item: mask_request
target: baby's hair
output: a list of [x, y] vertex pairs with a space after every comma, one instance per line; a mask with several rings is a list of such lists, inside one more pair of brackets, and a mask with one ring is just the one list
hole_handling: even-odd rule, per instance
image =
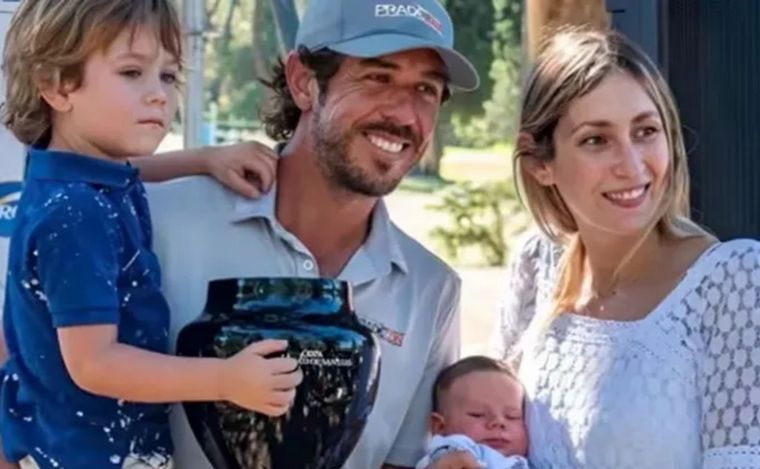
[[503, 373], [515, 380], [519, 380], [518, 379], [514, 370], [508, 363], [488, 357], [476, 355], [467, 357], [458, 361], [442, 370], [436, 379], [433, 388], [433, 411], [438, 412], [443, 394], [447, 392], [456, 380], [471, 373], [488, 371]]

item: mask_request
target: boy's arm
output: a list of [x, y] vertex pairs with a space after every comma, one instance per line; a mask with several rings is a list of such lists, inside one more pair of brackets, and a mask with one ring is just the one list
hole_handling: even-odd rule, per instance
[[285, 414], [295, 398], [295, 388], [302, 378], [296, 360], [291, 358], [264, 358], [268, 355], [284, 351], [288, 342], [275, 340], [264, 340], [250, 345], [230, 358], [223, 359], [170, 356], [142, 349], [117, 342], [117, 327], [113, 325], [58, 327], [59, 343], [66, 368], [74, 382], [82, 389], [96, 395], [136, 402], [153, 403], [165, 403], [181, 401], [228, 401], [248, 409], [274, 416]]
[[210, 175], [232, 189], [246, 196], [257, 197], [263, 192], [268, 191], [273, 181], [276, 167], [276, 154], [270, 149], [259, 142], [246, 142], [238, 144], [216, 147], [207, 147], [170, 152], [157, 155], [130, 158], [130, 163], [139, 169], [145, 182], [161, 182], [180, 177], [196, 175]]
[[[4, 365], [7, 358], [7, 350], [5, 344], [4, 338], [2, 334], [0, 334], [0, 367]], [[4, 459], [2, 451], [0, 451], [0, 469], [18, 469], [19, 466], [8, 462]], [[2, 443], [0, 440], [0, 450], [2, 447]]]
[[18, 465], [14, 463], [7, 462], [1, 454], [0, 455], [0, 469], [19, 469]]

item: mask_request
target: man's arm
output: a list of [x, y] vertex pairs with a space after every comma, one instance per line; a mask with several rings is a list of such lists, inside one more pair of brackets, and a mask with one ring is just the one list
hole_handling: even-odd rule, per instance
[[415, 391], [414, 396], [408, 408], [400, 429], [396, 435], [394, 443], [385, 459], [383, 469], [398, 467], [402, 468], [413, 467], [423, 457], [425, 441], [429, 432], [428, 425], [430, 413], [432, 409], [433, 384], [441, 370], [457, 360], [460, 355], [460, 341], [461, 335], [459, 311], [460, 295], [460, 280], [453, 277], [442, 286], [443, 293], [436, 308], [437, 314], [432, 330], [436, 331], [432, 338], [431, 348], [427, 357], [424, 371]]

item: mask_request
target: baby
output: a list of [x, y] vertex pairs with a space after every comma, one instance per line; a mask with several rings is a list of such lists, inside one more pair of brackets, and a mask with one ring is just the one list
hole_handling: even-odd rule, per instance
[[424, 469], [444, 454], [455, 451], [466, 451], [471, 453], [485, 469], [528, 469], [526, 456], [528, 448], [527, 434], [523, 416], [523, 389], [512, 369], [499, 361], [483, 356], [472, 356], [461, 360], [443, 370], [434, 384], [433, 409], [430, 425], [433, 436], [428, 449], [428, 454], [417, 464], [416, 469]]

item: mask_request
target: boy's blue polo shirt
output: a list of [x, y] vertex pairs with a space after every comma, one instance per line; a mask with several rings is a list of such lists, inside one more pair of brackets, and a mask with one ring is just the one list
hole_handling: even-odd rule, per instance
[[[110, 324], [117, 325], [119, 342], [162, 353], [168, 350], [169, 311], [160, 289], [160, 273], [157, 259], [151, 248], [151, 221], [144, 190], [136, 169], [125, 164], [67, 153], [32, 149], [22, 195], [18, 204], [15, 229], [11, 241], [3, 322], [9, 356], [0, 390], [0, 427], [3, 447], [8, 458], [15, 461], [30, 454], [42, 468], [98, 468], [121, 467], [126, 456], [160, 459], [171, 455], [167, 406], [124, 402], [93, 395], [78, 388], [67, 373], [57, 340], [56, 329], [62, 327]], [[152, 386], [151, 382], [136, 382], [133, 386]]]

